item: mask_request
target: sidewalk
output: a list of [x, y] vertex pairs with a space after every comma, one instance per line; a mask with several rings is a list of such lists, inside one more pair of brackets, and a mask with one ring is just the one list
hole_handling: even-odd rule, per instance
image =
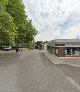
[[[8, 51], [0, 51], [0, 57], [11, 55], [15, 55], [16, 54], [16, 50], [10, 50]], [[28, 51], [26, 50], [28, 49], [22, 48], [22, 52], [24, 51]], [[21, 51], [17, 52], [20, 53]]]
[[15, 50], [11, 50], [9, 51], [0, 51], [0, 56], [3, 56], [15, 54], [17, 52]]
[[80, 67], [80, 58], [64, 58], [66, 57], [62, 58], [58, 58], [58, 57], [54, 55], [49, 53], [48, 51], [44, 50], [42, 51], [44, 55], [48, 58], [51, 63], [58, 64], [65, 64], [77, 67]]

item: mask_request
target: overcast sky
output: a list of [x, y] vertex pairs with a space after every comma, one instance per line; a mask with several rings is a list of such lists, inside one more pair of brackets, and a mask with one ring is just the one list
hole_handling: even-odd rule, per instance
[[61, 39], [66, 38], [64, 39], [68, 38], [67, 39], [73, 38], [77, 38], [77, 34], [79, 38], [80, 34], [79, 36], [80, 32], [80, 0], [23, 0], [23, 1], [25, 5], [25, 9], [27, 13], [27, 15], [30, 17], [28, 18], [33, 20], [32, 21], [37, 30], [38, 32], [39, 30], [39, 34], [35, 37], [36, 42], [38, 40], [44, 40], [42, 41], [57, 39]]

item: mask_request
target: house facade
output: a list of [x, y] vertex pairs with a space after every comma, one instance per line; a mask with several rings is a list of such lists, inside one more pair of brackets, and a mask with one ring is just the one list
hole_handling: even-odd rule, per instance
[[59, 57], [73, 56], [80, 56], [80, 39], [54, 39], [56, 40], [49, 41], [47, 44], [47, 51]]

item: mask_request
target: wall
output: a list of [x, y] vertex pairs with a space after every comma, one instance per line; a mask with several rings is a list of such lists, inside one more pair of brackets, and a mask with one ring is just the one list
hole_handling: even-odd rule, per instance
[[58, 47], [58, 55], [56, 56], [61, 57], [65, 57], [65, 48], [63, 47]]

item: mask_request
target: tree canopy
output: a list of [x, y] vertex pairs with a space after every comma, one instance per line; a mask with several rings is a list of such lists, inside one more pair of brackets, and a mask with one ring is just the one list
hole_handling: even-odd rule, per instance
[[15, 25], [13, 21], [13, 17], [7, 12], [5, 11], [6, 7], [4, 6], [9, 2], [6, 0], [1, 0], [0, 5], [1, 5], [0, 10], [0, 45], [2, 46], [7, 43], [12, 44], [14, 40], [14, 39]]
[[5, 43], [9, 43], [10, 45], [14, 45], [14, 44], [18, 45], [18, 46], [23, 44], [25, 43], [27, 44], [34, 41], [34, 37], [37, 33], [35, 28], [32, 23], [32, 21], [28, 19], [28, 17], [25, 13], [25, 8], [23, 3], [22, 0], [0, 0], [0, 45], [4, 45]]

